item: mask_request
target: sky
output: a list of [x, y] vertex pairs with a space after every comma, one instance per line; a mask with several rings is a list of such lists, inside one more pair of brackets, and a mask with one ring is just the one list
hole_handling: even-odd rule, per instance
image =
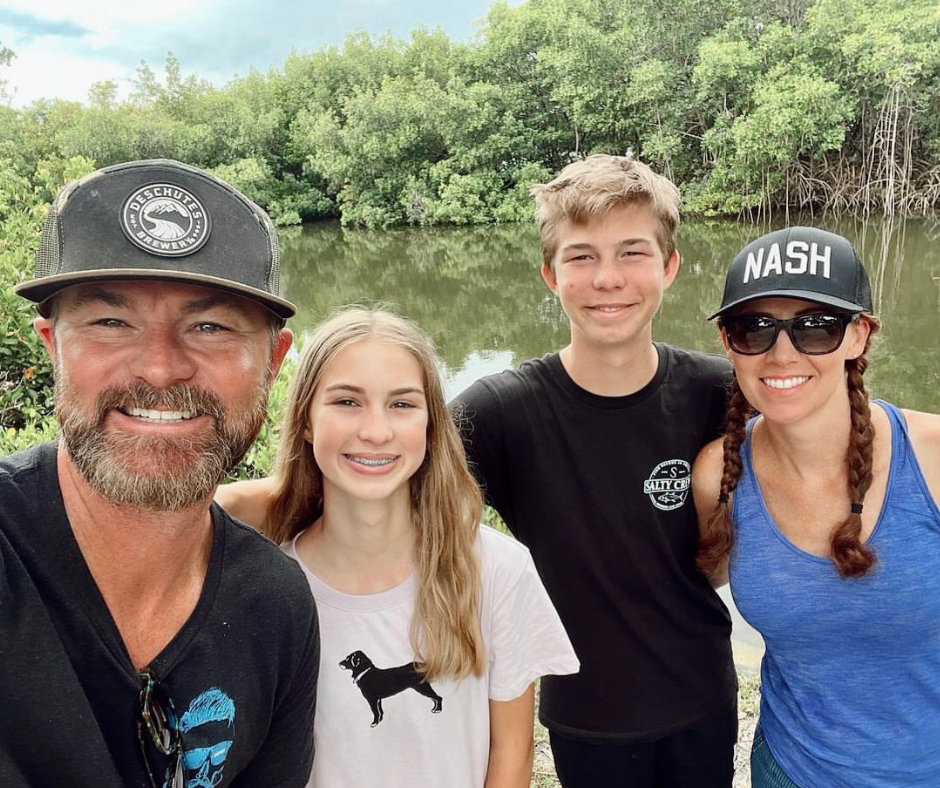
[[161, 78], [168, 50], [178, 59], [184, 77], [191, 74], [221, 86], [253, 69], [265, 74], [271, 68], [279, 69], [291, 52], [312, 52], [330, 45], [341, 46], [348, 33], [360, 30], [406, 39], [415, 27], [442, 28], [452, 40], [468, 41], [476, 34], [492, 0], [158, 0], [154, 2], [117, 0], [0, 0], [0, 45], [16, 53], [10, 67], [0, 68], [0, 79], [6, 80], [10, 106], [21, 108], [40, 98], [57, 98], [86, 102], [90, 86], [97, 81], [115, 80], [121, 97], [129, 92], [139, 63], [143, 60]]

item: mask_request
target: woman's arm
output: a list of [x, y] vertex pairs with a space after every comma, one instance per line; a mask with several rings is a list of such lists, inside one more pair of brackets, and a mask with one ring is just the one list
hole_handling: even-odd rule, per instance
[[528, 788], [531, 782], [534, 752], [533, 734], [535, 701], [534, 682], [521, 696], [509, 701], [490, 701], [490, 749], [485, 788]]
[[[706, 445], [697, 456], [692, 469], [692, 492], [700, 530], [704, 527], [717, 503], [721, 487], [721, 479], [723, 472], [723, 439], [719, 438]], [[726, 558], [721, 567], [709, 576], [712, 586], [717, 588], [728, 583], [728, 562]]]
[[276, 488], [276, 480], [273, 476], [259, 479], [239, 481], [218, 486], [214, 500], [234, 517], [259, 530], [264, 523], [271, 500]]

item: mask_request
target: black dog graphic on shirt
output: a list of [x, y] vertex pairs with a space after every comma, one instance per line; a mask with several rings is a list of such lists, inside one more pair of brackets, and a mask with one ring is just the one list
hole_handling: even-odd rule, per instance
[[358, 687], [372, 710], [373, 716], [371, 727], [375, 727], [384, 717], [382, 700], [411, 688], [434, 702], [432, 713], [440, 713], [442, 709], [442, 698], [434, 690], [418, 673], [414, 662], [391, 668], [378, 668], [364, 652], [358, 650], [353, 652], [340, 662], [338, 666], [351, 672], [353, 681]]

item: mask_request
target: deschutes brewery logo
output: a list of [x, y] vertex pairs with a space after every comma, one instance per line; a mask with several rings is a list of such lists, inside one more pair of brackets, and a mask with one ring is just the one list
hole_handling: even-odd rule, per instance
[[169, 184], [150, 184], [137, 190], [125, 201], [121, 216], [122, 228], [129, 239], [140, 248], [155, 255], [170, 257], [186, 256], [200, 249], [209, 236], [209, 217], [202, 203], [188, 190]]

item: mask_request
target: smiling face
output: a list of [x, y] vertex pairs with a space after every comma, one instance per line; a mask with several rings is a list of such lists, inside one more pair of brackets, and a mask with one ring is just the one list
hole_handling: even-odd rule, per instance
[[53, 318], [37, 318], [34, 324], [54, 360], [56, 412], [68, 458], [94, 490], [112, 502], [158, 510], [176, 510], [208, 498], [223, 476], [249, 448], [265, 418], [267, 389], [289, 346], [291, 333], [283, 329], [272, 343], [267, 310], [252, 301], [210, 288], [161, 282], [114, 282], [70, 286], [58, 297]]
[[602, 217], [580, 224], [565, 223], [559, 230], [557, 251], [552, 266], [542, 265], [541, 274], [548, 287], [556, 294], [570, 320], [572, 345], [585, 348], [648, 345], [652, 335], [652, 320], [661, 304], [664, 292], [670, 286], [679, 269], [679, 255], [674, 252], [667, 260], [657, 239], [658, 223], [650, 209], [641, 203], [616, 206]]
[[409, 504], [409, 479], [424, 462], [427, 442], [428, 413], [422, 369], [414, 356], [404, 348], [376, 339], [367, 338], [341, 349], [324, 368], [310, 408], [307, 439], [312, 445], [315, 459], [323, 477], [323, 494], [325, 503], [343, 496], [356, 500], [392, 499]]
[[[826, 412], [837, 403], [848, 405], [848, 397], [845, 374], [846, 359], [856, 358], [863, 352], [870, 328], [865, 320], [849, 323], [841, 344], [833, 352], [821, 355], [808, 355], [796, 350], [787, 332], [780, 330], [772, 349], [759, 355], [744, 355], [731, 351], [724, 330], [722, 336], [729, 358], [733, 364], [738, 382], [748, 401], [770, 421], [793, 422], [817, 412]], [[811, 301], [783, 298], [766, 298], [752, 301], [734, 313], [742, 315], [758, 315], [781, 319], [814, 314], [833, 314], [833, 309]]]

